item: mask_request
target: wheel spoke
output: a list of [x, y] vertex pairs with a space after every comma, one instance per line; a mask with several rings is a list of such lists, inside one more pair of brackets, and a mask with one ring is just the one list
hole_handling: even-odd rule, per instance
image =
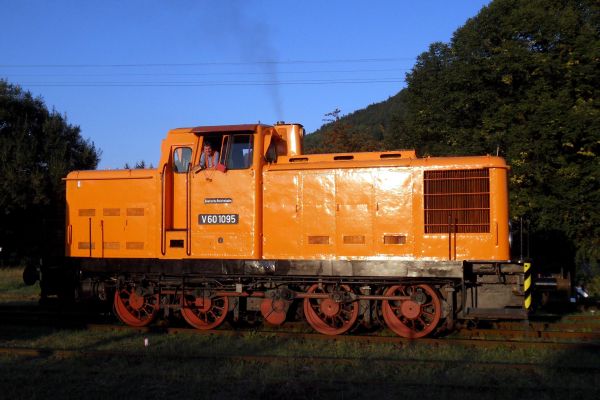
[[212, 310], [208, 312], [207, 313], [207, 320], [214, 321], [217, 319], [216, 315]]

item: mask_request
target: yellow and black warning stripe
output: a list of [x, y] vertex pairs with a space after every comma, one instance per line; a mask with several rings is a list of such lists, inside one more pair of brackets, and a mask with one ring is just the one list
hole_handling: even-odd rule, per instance
[[527, 262], [524, 265], [524, 306], [526, 310], [530, 310], [532, 303], [532, 272], [531, 263]]

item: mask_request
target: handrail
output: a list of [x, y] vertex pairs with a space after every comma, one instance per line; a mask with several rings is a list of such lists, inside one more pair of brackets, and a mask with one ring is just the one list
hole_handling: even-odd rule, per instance
[[104, 220], [100, 220], [101, 232], [101, 258], [104, 258]]
[[459, 218], [455, 217], [454, 224], [454, 260], [456, 260], [457, 254], [457, 239], [458, 223], [458, 219]]
[[188, 163], [188, 166], [186, 174], [186, 253], [189, 257], [191, 254], [191, 182], [190, 178], [191, 168], [191, 163]]
[[[457, 216], [452, 222], [452, 215], [448, 213], [448, 260], [456, 260], [457, 254], [457, 240], [458, 220]], [[452, 250], [454, 250], [454, 257], [452, 257]], [[454, 239], [454, 243], [452, 243], [453, 241]]]
[[165, 223], [166, 215], [165, 217], [166, 211], [166, 204], [165, 192], [166, 178], [165, 173], [168, 166], [166, 162], [163, 166], [161, 174], [161, 254], [164, 256], [166, 253], [166, 234]]
[[88, 218], [88, 222], [89, 238], [89, 256], [91, 259], [92, 255], [92, 248], [93, 244], [92, 239], [92, 217]]
[[451, 233], [452, 222], [451, 224], [452, 218], [450, 212], [448, 215], [448, 260], [452, 260], [452, 231]]

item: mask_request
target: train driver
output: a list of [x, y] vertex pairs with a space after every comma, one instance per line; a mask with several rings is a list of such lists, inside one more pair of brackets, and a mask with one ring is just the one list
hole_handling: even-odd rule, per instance
[[212, 169], [216, 168], [219, 161], [219, 152], [213, 149], [211, 142], [205, 142], [203, 148], [203, 152], [201, 156], [200, 162], [200, 166], [203, 170], [205, 168]]

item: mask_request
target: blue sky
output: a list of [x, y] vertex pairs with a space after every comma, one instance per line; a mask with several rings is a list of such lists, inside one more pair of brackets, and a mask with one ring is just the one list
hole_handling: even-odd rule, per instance
[[70, 123], [80, 126], [84, 137], [92, 140], [102, 151], [101, 168], [122, 168], [124, 164], [143, 160], [156, 164], [159, 157], [160, 142], [170, 128], [190, 126], [285, 121], [302, 123], [308, 132], [316, 130], [322, 123], [325, 114], [337, 108], [345, 115], [392, 96], [404, 87], [404, 77], [414, 64], [415, 58], [434, 41], [450, 41], [452, 33], [490, 1], [479, 0], [449, 1], [252, 1], [135, 1], [68, 1], [0, 0], [3, 30], [0, 42], [0, 77], [21, 86], [44, 99], [48, 106], [67, 116]]

